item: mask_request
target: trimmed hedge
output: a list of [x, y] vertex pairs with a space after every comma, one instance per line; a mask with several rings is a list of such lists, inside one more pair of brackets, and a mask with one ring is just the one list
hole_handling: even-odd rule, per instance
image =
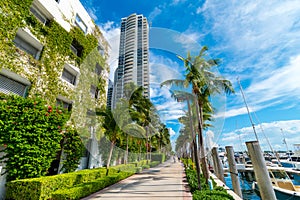
[[154, 167], [160, 164], [160, 162], [158, 161], [153, 161], [150, 163], [150, 167]]
[[[55, 199], [77, 199], [91, 194], [108, 186], [126, 178], [136, 173], [140, 173], [142, 169], [151, 167], [150, 166], [145, 164], [148, 161], [142, 161], [125, 165], [121, 165], [113, 166], [108, 169], [104, 168], [88, 169], [70, 173], [44, 177], [29, 179], [24, 179], [12, 181], [7, 183], [6, 186], [7, 188], [6, 199], [23, 200]], [[151, 166], [158, 163], [156, 162], [152, 162]]]
[[214, 190], [211, 191], [209, 190], [200, 190], [202, 191], [196, 190], [193, 194], [193, 200], [234, 200], [234, 198], [229, 194], [225, 191], [226, 192]]
[[166, 157], [165, 154], [159, 153], [152, 153], [151, 156], [151, 161], [159, 161], [161, 163], [165, 162]]
[[106, 177], [101, 178], [87, 183], [81, 184], [75, 187], [71, 188], [62, 189], [55, 191], [52, 195], [52, 200], [58, 200], [75, 199], [79, 199], [85, 197], [102, 189], [117, 182], [126, 178], [132, 175], [134, 173], [126, 172], [118, 172], [120, 173], [116, 174]]
[[[72, 186], [91, 181], [106, 176], [106, 168], [96, 168], [98, 169], [83, 170], [76, 172], [51, 176], [36, 178], [28, 179], [24, 179], [12, 181], [7, 183], [6, 187], [7, 187], [6, 199], [20, 199], [24, 200], [35, 199], [47, 199], [51, 198], [51, 194], [58, 189], [72, 187]], [[117, 173], [116, 169], [114, 173]]]

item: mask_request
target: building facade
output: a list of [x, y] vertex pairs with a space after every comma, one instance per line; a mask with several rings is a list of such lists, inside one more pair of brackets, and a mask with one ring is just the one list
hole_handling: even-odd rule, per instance
[[128, 83], [132, 82], [139, 86], [144, 86], [144, 96], [149, 97], [149, 28], [147, 19], [142, 15], [133, 14], [129, 16], [121, 19], [121, 30], [120, 39], [119, 54], [118, 67], [115, 72], [114, 85], [114, 102], [123, 97], [124, 93], [124, 86]]
[[111, 109], [112, 107], [113, 90], [113, 88], [114, 86], [112, 81], [110, 79], [109, 81], [107, 93], [107, 106], [106, 104], [107, 109]]
[[[109, 67], [107, 62], [109, 45], [79, 0], [25, 0], [21, 2], [17, 2], [13, 0], [1, 1], [0, 6], [1, 13], [0, 18], [0, 93], [10, 94], [11, 93], [25, 97], [33, 97], [38, 96], [43, 98], [51, 105], [60, 105], [72, 112], [71, 117], [74, 126], [80, 133], [87, 148], [93, 146], [84, 157], [90, 156], [90, 158], [83, 158], [81, 163], [80, 168], [90, 168], [100, 166], [97, 144], [96, 139], [100, 137], [99, 129], [96, 117], [93, 113], [95, 109], [106, 105], [106, 96]], [[0, 194], [2, 194], [4, 185], [3, 176], [0, 176]], [[59, 173], [59, 162], [57, 166], [52, 169]], [[4, 169], [4, 163], [0, 163], [0, 169]], [[84, 164], [84, 160], [89, 160], [85, 163]]]

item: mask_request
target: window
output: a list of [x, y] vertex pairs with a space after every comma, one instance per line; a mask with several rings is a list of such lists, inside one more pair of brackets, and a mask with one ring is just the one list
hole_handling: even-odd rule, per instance
[[41, 50], [42, 52], [43, 45], [32, 35], [28, 29], [23, 29], [19, 28], [17, 32], [16, 36], [13, 42], [15, 43], [15, 46], [31, 55], [36, 59], [38, 60], [40, 56]]
[[101, 56], [104, 56], [104, 50], [103, 46], [99, 44], [97, 48], [99, 53], [100, 53]]
[[103, 70], [102, 66], [98, 63], [96, 63], [95, 72], [98, 76], [100, 76]]
[[61, 96], [57, 98], [56, 101], [56, 106], [59, 106], [66, 110], [71, 111], [72, 109], [72, 102]]
[[87, 26], [86, 25], [78, 14], [76, 14], [75, 23], [85, 34], [87, 31]]
[[32, 5], [30, 8], [31, 13], [43, 24], [44, 24], [44, 25], [48, 23], [49, 21], [36, 6]]
[[70, 47], [72, 51], [76, 56], [81, 57], [83, 52], [83, 46], [81, 45], [80, 44], [77, 40], [73, 39], [72, 43]]
[[99, 91], [97, 87], [93, 85], [91, 85], [90, 90], [90, 94], [92, 98], [98, 99], [98, 95]]
[[0, 72], [0, 92], [7, 94], [11, 94], [12, 93], [21, 96], [25, 97], [28, 89], [31, 84], [28, 80], [12, 72], [5, 69], [2, 69]]
[[72, 65], [67, 63], [68, 64], [65, 64], [62, 74], [61, 78], [67, 82], [73, 85], [76, 85], [77, 84], [77, 80], [79, 75], [79, 69], [76, 67]]

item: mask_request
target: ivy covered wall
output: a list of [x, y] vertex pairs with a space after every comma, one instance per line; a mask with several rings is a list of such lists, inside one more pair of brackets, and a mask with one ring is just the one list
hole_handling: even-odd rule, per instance
[[[97, 107], [102, 107], [106, 105], [106, 92], [109, 67], [106, 62], [108, 46], [100, 31], [96, 26], [93, 35], [89, 34], [85, 35], [82, 30], [77, 27], [73, 27], [69, 33], [53, 20], [44, 25], [29, 11], [33, 0], [9, 0], [0, 2], [0, 69], [7, 69], [29, 80], [31, 83], [28, 93], [28, 97], [33, 97], [38, 96], [44, 99], [48, 104], [55, 104], [57, 96], [61, 96], [73, 101], [71, 120], [75, 122], [73, 125], [78, 128], [81, 135], [89, 137], [89, 124], [93, 123], [95, 125], [98, 118], [87, 116], [88, 109], [92, 111]], [[27, 53], [17, 48], [13, 41], [19, 28], [27, 29], [40, 41], [43, 46], [40, 58], [37, 60]], [[71, 64], [79, 68], [80, 72], [78, 83], [75, 87], [60, 79], [65, 63]], [[74, 39], [84, 48], [81, 57], [76, 56], [72, 51], [70, 47]], [[90, 93], [91, 85], [97, 86], [99, 93], [98, 97], [94, 98]], [[97, 49], [99, 41], [102, 41], [102, 45], [105, 49], [106, 54], [102, 56]], [[99, 77], [95, 72], [95, 67], [97, 62], [102, 68], [102, 72]], [[101, 136], [100, 126], [97, 132], [98, 138]]]

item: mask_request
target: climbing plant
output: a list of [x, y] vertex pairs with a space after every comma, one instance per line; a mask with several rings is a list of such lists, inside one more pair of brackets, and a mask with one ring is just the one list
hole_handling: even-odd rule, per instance
[[75, 171], [78, 167], [80, 159], [81, 158], [84, 146], [78, 133], [73, 127], [69, 126], [67, 126], [65, 131], [63, 135], [64, 139], [63, 148], [63, 154], [65, 158], [64, 158], [62, 170], [65, 173], [71, 172]]

